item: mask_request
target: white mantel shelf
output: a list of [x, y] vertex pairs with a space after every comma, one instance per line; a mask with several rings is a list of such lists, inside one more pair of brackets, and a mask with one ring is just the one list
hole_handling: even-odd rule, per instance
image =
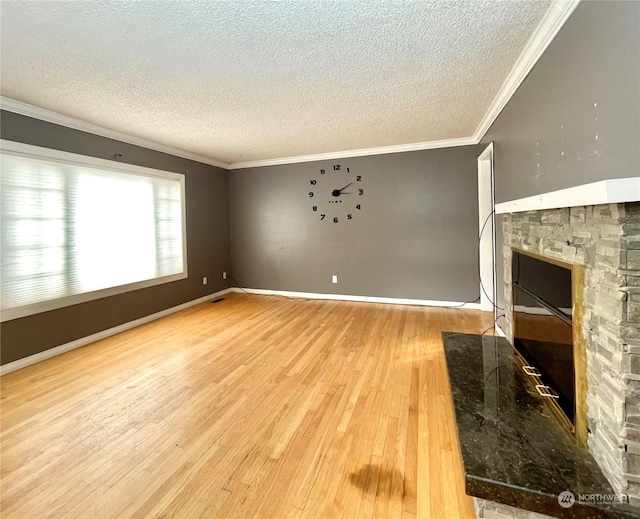
[[640, 201], [640, 176], [628, 178], [605, 180], [541, 194], [501, 203], [495, 205], [495, 214], [501, 214], [571, 207], [597, 205], [615, 203], [635, 202]]

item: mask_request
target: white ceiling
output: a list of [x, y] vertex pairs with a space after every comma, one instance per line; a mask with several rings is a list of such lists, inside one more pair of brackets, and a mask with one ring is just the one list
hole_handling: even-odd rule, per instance
[[145, 0], [141, 2], [104, 0], [79, 1], [1, 1], [1, 95], [148, 140], [229, 163], [242, 162], [472, 137], [529, 39], [551, 5], [551, 0], [315, 1], [269, 1], [265, 0], [195, 1]]

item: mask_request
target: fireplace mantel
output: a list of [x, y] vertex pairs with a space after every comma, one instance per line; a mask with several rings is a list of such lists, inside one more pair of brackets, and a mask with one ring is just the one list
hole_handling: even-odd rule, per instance
[[495, 205], [495, 214], [502, 214], [551, 209], [581, 206], [588, 206], [615, 203], [635, 202], [640, 201], [640, 177], [605, 180], [541, 194], [501, 203]]

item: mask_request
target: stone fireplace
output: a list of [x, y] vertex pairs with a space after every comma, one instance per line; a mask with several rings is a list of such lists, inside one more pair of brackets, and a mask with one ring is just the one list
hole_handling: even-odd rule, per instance
[[508, 340], [513, 344], [513, 308], [511, 282], [513, 248], [545, 257], [583, 266], [584, 274], [581, 308], [576, 310], [582, 314], [580, 329], [585, 346], [586, 384], [587, 447], [616, 492], [627, 494], [634, 505], [640, 504], [640, 202], [627, 202], [514, 212], [503, 211], [505, 307], [506, 323], [503, 328]]

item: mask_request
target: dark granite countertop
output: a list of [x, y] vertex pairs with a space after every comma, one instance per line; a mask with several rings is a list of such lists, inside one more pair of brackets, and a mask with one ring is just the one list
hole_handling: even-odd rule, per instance
[[[469, 495], [560, 518], [640, 518], [640, 509], [621, 502], [612, 503], [587, 501], [587, 497], [594, 494], [613, 495], [614, 491], [587, 450], [577, 448], [570, 437], [561, 427], [515, 360], [512, 347], [504, 338], [445, 332], [443, 338], [464, 468], [466, 491]], [[577, 500], [569, 509], [559, 506], [558, 495], [564, 491], [571, 491]]]

